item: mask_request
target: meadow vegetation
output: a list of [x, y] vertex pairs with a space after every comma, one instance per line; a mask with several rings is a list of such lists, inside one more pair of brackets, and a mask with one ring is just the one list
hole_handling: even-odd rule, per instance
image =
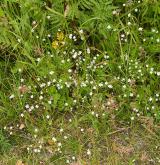
[[43, 1], [39, 0], [0, 0], [0, 36], [0, 165], [61, 165], [65, 164], [74, 165], [155, 165], [160, 164], [160, 88], [160, 0], [154, 0], [47, 0]]

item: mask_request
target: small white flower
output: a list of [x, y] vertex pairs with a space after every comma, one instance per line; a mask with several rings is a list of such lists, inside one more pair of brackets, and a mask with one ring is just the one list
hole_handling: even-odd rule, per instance
[[126, 23], [128, 24], [129, 27], [131, 24], [131, 22]]
[[130, 93], [130, 97], [133, 97], [133, 93]]
[[58, 140], [54, 137], [52, 137], [52, 140], [55, 142]]
[[114, 87], [111, 85], [112, 84], [108, 85], [108, 88], [112, 89]]
[[96, 113], [93, 111], [90, 113], [93, 115]]
[[48, 104], [52, 104], [52, 101], [50, 100], [49, 99]]
[[108, 24], [107, 29], [111, 29], [111, 26], [109, 25]]
[[66, 160], [66, 163], [69, 164], [71, 162], [68, 160]]
[[11, 94], [9, 98], [12, 99], [15, 97], [13, 93], [12, 96]]
[[38, 109], [39, 107], [39, 105], [37, 105], [34, 107]]
[[41, 101], [43, 98], [42, 94], [39, 98]]
[[37, 58], [36, 61], [39, 62], [40, 62], [41, 58]]
[[45, 117], [48, 119], [51, 117], [48, 115]]
[[33, 21], [32, 24], [35, 25], [36, 23], [36, 21]]
[[90, 54], [90, 48], [87, 48], [87, 54]]
[[157, 76], [160, 76], [160, 72], [157, 72]]
[[35, 132], [36, 132], [37, 134], [38, 130], [36, 127], [34, 131]]
[[35, 96], [31, 95], [30, 98], [33, 98]]
[[69, 39], [72, 39], [73, 35], [74, 34], [69, 34]]
[[91, 155], [91, 152], [88, 148], [87, 151], [87, 155], [91, 156], [89, 155]]
[[65, 106], [68, 106], [68, 103], [65, 103]]
[[60, 130], [60, 132], [63, 132], [64, 131], [62, 127]]
[[54, 71], [50, 71], [49, 74], [52, 75], [54, 74]]
[[71, 73], [72, 71], [72, 69], [68, 69], [68, 72]]
[[136, 7], [135, 12], [138, 12], [138, 9]]
[[21, 39], [16, 40], [20, 43], [21, 41]]
[[48, 15], [47, 18], [48, 19], [50, 19], [52, 17]]
[[64, 65], [65, 61], [66, 60], [61, 60], [61, 64], [62, 62]]
[[117, 13], [117, 11], [115, 10], [111, 12], [113, 13], [111, 14], [116, 15]]
[[59, 141], [58, 146], [59, 147], [63, 146], [62, 145]]
[[72, 160], [75, 160], [75, 156], [72, 156]]
[[83, 30], [82, 29], [78, 31], [80, 32], [78, 33], [83, 34]]
[[34, 29], [31, 29], [32, 34], [34, 31]]
[[91, 96], [94, 94], [91, 92], [88, 94]]
[[142, 31], [144, 29], [141, 27], [137, 29], [140, 31]]
[[132, 122], [134, 119], [134, 117], [131, 117]]
[[69, 137], [65, 136], [64, 135], [64, 139], [67, 139]]
[[36, 149], [34, 149], [34, 152], [37, 153], [39, 151]]
[[153, 100], [151, 96], [149, 99], [150, 102]]
[[27, 109], [29, 109], [30, 105], [29, 107], [29, 104], [26, 104], [25, 107]]
[[84, 132], [84, 130], [85, 129], [81, 128], [81, 132]]

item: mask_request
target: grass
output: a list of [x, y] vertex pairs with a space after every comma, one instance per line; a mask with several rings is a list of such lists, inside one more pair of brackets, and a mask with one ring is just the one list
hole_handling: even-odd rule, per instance
[[159, 102], [160, 88], [159, 84], [160, 78], [160, 40], [159, 25], [160, 19], [159, 14], [160, 2], [145, 0], [141, 1], [105, 0], [78, 0], [58, 1], [47, 0], [43, 2], [39, 0], [30, 0], [26, 1], [20, 0], [2, 0], [0, 3], [0, 82], [0, 158], [0, 164], [5, 165], [55, 164], [67, 164], [74, 165], [89, 164], [93, 165], [104, 164], [118, 165], [125, 164], [154, 164], [156, 165], [160, 163], [159, 137], [160, 119]]

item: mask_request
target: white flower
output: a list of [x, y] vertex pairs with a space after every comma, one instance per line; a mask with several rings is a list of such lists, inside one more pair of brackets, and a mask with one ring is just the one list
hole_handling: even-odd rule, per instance
[[37, 58], [36, 61], [38, 62], [42, 59], [39, 58]]
[[94, 90], [98, 88], [96, 87], [95, 85], [93, 88]]
[[75, 156], [72, 156], [72, 160], [75, 160]]
[[157, 72], [157, 76], [160, 76], [160, 72]]
[[63, 132], [64, 131], [62, 127], [60, 130], [60, 132]]
[[48, 115], [45, 117], [48, 119], [51, 117]]
[[81, 128], [81, 132], [85, 131], [83, 130], [85, 129]]
[[68, 103], [65, 103], [65, 106], [68, 106]]
[[35, 128], [34, 132], [38, 132], [38, 130], [39, 129]]
[[137, 29], [140, 31], [142, 31], [144, 29], [141, 27]]
[[62, 62], [64, 65], [65, 61], [66, 60], [61, 60], [61, 64]]
[[47, 18], [48, 19], [50, 19], [52, 17], [48, 15]]
[[108, 24], [107, 29], [111, 29], [111, 26], [109, 25]]
[[50, 38], [51, 36], [51, 34], [46, 35]]
[[36, 105], [35, 108], [39, 108], [39, 105]]
[[69, 39], [72, 39], [73, 34], [69, 34]]
[[138, 9], [136, 7], [135, 12], [138, 12]]
[[54, 74], [54, 71], [50, 71], [49, 74], [52, 75]]
[[43, 96], [40, 96], [39, 99], [42, 100], [43, 98]]
[[21, 113], [21, 117], [24, 117], [24, 115], [25, 114]]
[[66, 163], [69, 164], [71, 162], [68, 160], [66, 160]]
[[91, 96], [94, 94], [91, 92], [88, 94]]
[[87, 54], [90, 54], [90, 48], [87, 48]]
[[15, 97], [13, 93], [9, 98], [12, 99]]
[[59, 147], [63, 146], [62, 145], [59, 141], [58, 146]]
[[21, 39], [16, 40], [20, 43], [21, 41]]
[[108, 88], [110, 88], [110, 89], [114, 87], [110, 84], [109, 86], [108, 84]]
[[134, 117], [131, 117], [132, 122], [134, 119]]
[[64, 139], [67, 139], [69, 137], [65, 136], [64, 135]]
[[131, 22], [126, 23], [128, 24], [129, 27], [131, 24]]
[[52, 137], [52, 140], [55, 142], [58, 140], [54, 137]]
[[111, 12], [113, 13], [111, 14], [116, 15], [117, 13], [117, 11], [115, 10]]
[[36, 23], [36, 21], [33, 21], [32, 24], [35, 25]]
[[48, 104], [52, 104], [52, 101], [50, 100], [49, 99]]
[[68, 72], [71, 73], [72, 71], [72, 69], [68, 69]]
[[29, 107], [29, 104], [26, 104], [25, 107], [27, 109], [29, 109], [30, 105]]
[[130, 93], [130, 97], [133, 97], [133, 93]]
[[83, 34], [83, 30], [82, 29], [78, 31], [80, 32], [78, 33]]
[[91, 152], [88, 148], [87, 151], [87, 155], [91, 156], [89, 155], [91, 155]]
[[96, 113], [93, 111], [90, 113], [93, 115]]
[[131, 17], [131, 13], [130, 14], [129, 12], [128, 17]]

